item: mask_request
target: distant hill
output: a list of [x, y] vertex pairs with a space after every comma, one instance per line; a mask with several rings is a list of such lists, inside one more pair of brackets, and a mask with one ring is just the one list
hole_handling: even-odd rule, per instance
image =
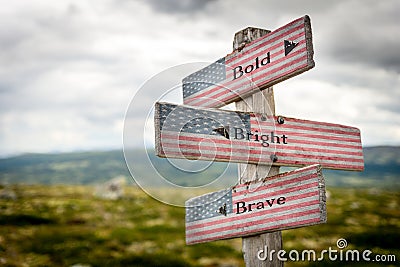
[[[126, 166], [123, 153], [120, 149], [115, 151], [48, 154], [27, 154], [8, 158], [0, 159], [0, 184], [22, 183], [29, 184], [93, 184], [106, 181], [117, 176], [131, 177]], [[365, 172], [356, 172], [324, 170], [327, 186], [358, 187], [400, 188], [400, 147], [382, 146], [364, 148]], [[226, 167], [226, 163], [215, 163], [208, 169], [206, 174], [190, 174], [178, 170], [169, 164], [167, 160], [158, 158], [150, 150], [148, 154], [150, 159], [162, 175], [168, 177], [176, 184], [187, 186], [203, 184], [207, 177], [217, 177]], [[145, 177], [148, 173], [143, 163], [147, 159], [139, 156], [135, 160], [137, 171]], [[224, 175], [237, 179], [237, 170], [235, 164], [231, 164]], [[195, 165], [196, 161], [187, 161], [186, 165]], [[231, 185], [232, 180], [226, 182]], [[283, 168], [282, 171], [289, 169]]]
[[0, 182], [4, 183], [50, 184], [89, 184], [101, 182], [120, 175], [128, 176], [129, 172], [125, 164], [123, 153], [119, 150], [113, 151], [97, 152], [62, 153], [56, 154], [26, 154], [14, 157], [4, 159], [0, 159]]
[[328, 170], [324, 171], [327, 181], [327, 185], [332, 184], [336, 186], [370, 187], [400, 188], [400, 147], [388, 146], [378, 146], [376, 147], [367, 147], [363, 149], [364, 155], [365, 168], [363, 172], [349, 172]]

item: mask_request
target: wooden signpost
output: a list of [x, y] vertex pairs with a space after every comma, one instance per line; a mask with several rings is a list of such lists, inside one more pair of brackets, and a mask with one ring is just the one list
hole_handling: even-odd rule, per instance
[[166, 103], [156, 103], [155, 110], [156, 154], [161, 157], [194, 159], [275, 165], [276, 166], [301, 166], [315, 164], [320, 164], [323, 168], [359, 171], [363, 170], [364, 163], [359, 129], [352, 127], [328, 123], [303, 120], [278, 116], [268, 116], [259, 113], [231, 111], [182, 106]]
[[[183, 79], [183, 99], [185, 106], [166, 103], [155, 103], [155, 142], [157, 156], [164, 157], [239, 162], [239, 183], [234, 187], [190, 199], [186, 203], [186, 243], [192, 244], [242, 236], [244, 257], [246, 266], [284, 266], [276, 257], [272, 262], [262, 262], [257, 259], [257, 251], [267, 246], [269, 250], [279, 251], [282, 247], [281, 230], [322, 223], [326, 222], [325, 193], [325, 186], [321, 168], [362, 171], [364, 164], [360, 133], [357, 128], [336, 124], [275, 116], [275, 108], [272, 85], [308, 70], [314, 67], [310, 17], [304, 16], [272, 32], [262, 29], [248, 28], [236, 33], [234, 43], [234, 51], [227, 56]], [[299, 166], [303, 168], [279, 175], [279, 166]], [[214, 109], [235, 101], [237, 111]]]
[[222, 239], [248, 236], [268, 232], [318, 224], [326, 222], [325, 187], [324, 179], [319, 165], [314, 165], [281, 174], [261, 180], [238, 185], [228, 189], [215, 192], [191, 199], [186, 202], [186, 244], [192, 244], [206, 242]]
[[310, 18], [307, 15], [291, 22], [284, 26], [266, 35], [260, 37], [243, 47], [240, 47], [232, 53], [218, 60], [214, 63], [190, 75], [183, 79], [183, 100], [185, 105], [208, 107], [220, 107], [232, 102], [239, 100], [242, 98], [306, 71], [314, 67], [312, 38]]

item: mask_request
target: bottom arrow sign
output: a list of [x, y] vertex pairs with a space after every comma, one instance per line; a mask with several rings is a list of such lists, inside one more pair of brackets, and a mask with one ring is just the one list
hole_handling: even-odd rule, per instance
[[325, 183], [320, 164], [306, 167], [267, 178], [263, 180], [237, 185], [231, 188], [218, 191], [190, 199], [186, 203], [186, 244], [193, 244], [223, 239], [240, 237], [318, 224], [326, 222], [326, 208]]

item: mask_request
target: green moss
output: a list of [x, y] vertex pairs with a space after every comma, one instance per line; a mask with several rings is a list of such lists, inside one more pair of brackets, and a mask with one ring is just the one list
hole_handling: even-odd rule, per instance
[[20, 226], [33, 225], [52, 224], [56, 223], [56, 221], [52, 219], [47, 218], [36, 215], [24, 214], [14, 214], [6, 215], [2, 214], [4, 215], [0, 215], [0, 225], [11, 225]]
[[[185, 245], [184, 209], [170, 206], [160, 203], [149, 197], [137, 188], [127, 188], [126, 197], [116, 201], [99, 199], [91, 194], [93, 187], [75, 186], [16, 186], [12, 189], [17, 192], [18, 198], [12, 201], [0, 198], [0, 257], [6, 266], [69, 266], [79, 263], [93, 266], [216, 266], [228, 263], [235, 266], [244, 266], [240, 240], [225, 240], [189, 246]], [[398, 245], [400, 225], [400, 192], [365, 189], [361, 190], [328, 188], [331, 194], [327, 201], [328, 223], [324, 224], [283, 231], [284, 250], [298, 249], [313, 249], [320, 251], [329, 247], [335, 248], [337, 239], [345, 238], [352, 249], [371, 249], [374, 253], [393, 254], [400, 259], [400, 249]], [[333, 262], [327, 261], [318, 263], [302, 262], [287, 262], [284, 266], [347, 266], [348, 262]]]

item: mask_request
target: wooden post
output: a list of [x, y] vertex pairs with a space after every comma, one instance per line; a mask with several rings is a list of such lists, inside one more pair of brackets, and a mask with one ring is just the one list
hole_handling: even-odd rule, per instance
[[[263, 250], [264, 252], [269, 254], [271, 250], [275, 250], [276, 252], [282, 249], [282, 236], [280, 231], [276, 232], [242, 238], [242, 248], [244, 257], [245, 265], [249, 267], [260, 266], [283, 266], [283, 262], [278, 260], [275, 253], [272, 262], [268, 258], [264, 261], [259, 260], [257, 256], [258, 251]], [[259, 112], [268, 115], [275, 115], [275, 109], [273, 88], [271, 87], [256, 93], [240, 101], [236, 102], [236, 109], [239, 111], [244, 111]], [[265, 165], [249, 164], [239, 164], [238, 170], [241, 183], [251, 181], [263, 177], [272, 176], [279, 173], [279, 167], [270, 167]], [[238, 32], [235, 35], [233, 43], [233, 49], [239, 51], [248, 43], [270, 32], [268, 30], [249, 27]], [[264, 249], [268, 247], [268, 252]]]

